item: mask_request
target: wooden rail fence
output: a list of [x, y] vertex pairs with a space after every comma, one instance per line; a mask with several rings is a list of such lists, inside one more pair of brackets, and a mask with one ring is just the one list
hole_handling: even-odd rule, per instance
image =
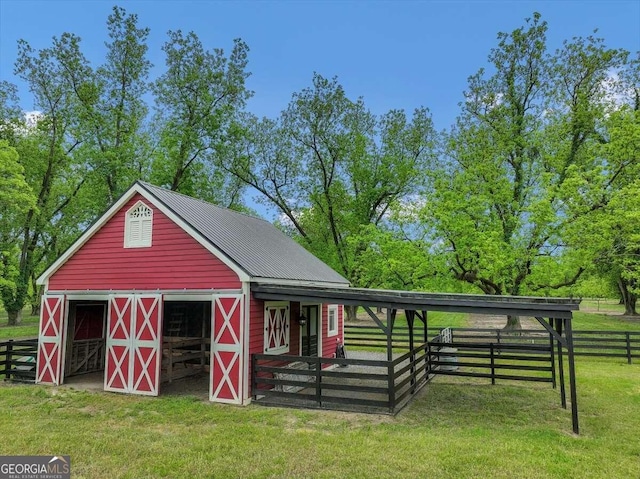
[[422, 344], [413, 350], [398, 356], [391, 361], [384, 360], [329, 358], [290, 356], [278, 356], [259, 354], [252, 355], [252, 396], [257, 402], [283, 406], [354, 410], [369, 412], [397, 412], [409, 401], [410, 397], [426, 383], [428, 378], [427, 345]]
[[35, 382], [38, 339], [26, 339], [24, 340], [9, 340], [0, 342], [0, 377], [6, 380], [11, 380], [27, 382]]
[[[574, 352], [576, 356], [609, 357], [625, 358], [630, 365], [634, 359], [640, 359], [640, 331], [619, 331], [573, 330]], [[545, 345], [549, 343], [549, 334], [543, 330], [524, 329], [512, 332], [499, 329], [450, 328], [452, 333], [452, 341], [456, 343], [459, 350], [470, 347], [468, 343], [521, 344], [534, 344]], [[345, 325], [345, 346], [347, 350], [351, 347], [356, 348], [375, 348], [386, 349], [387, 345], [386, 334], [375, 326]], [[393, 349], [409, 349], [409, 333], [406, 327], [397, 327], [393, 330]], [[415, 328], [414, 335], [418, 343], [424, 339], [424, 328]], [[427, 332], [429, 339], [439, 333], [442, 328], [428, 328]]]

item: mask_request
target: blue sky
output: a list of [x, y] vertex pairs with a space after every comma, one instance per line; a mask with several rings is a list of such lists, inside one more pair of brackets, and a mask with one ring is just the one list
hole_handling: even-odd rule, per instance
[[449, 128], [455, 118], [467, 78], [483, 66], [499, 31], [510, 31], [524, 24], [524, 19], [537, 10], [549, 24], [549, 45], [555, 49], [564, 39], [591, 34], [596, 27], [609, 46], [624, 48], [633, 52], [640, 51], [640, 0], [610, 1], [400, 1], [396, 2], [350, 1], [183, 1], [161, 0], [137, 1], [52, 1], [0, 0], [0, 79], [19, 84], [22, 107], [28, 111], [34, 106], [26, 89], [13, 74], [17, 39], [24, 38], [35, 48], [49, 47], [52, 37], [67, 31], [80, 35], [85, 53], [96, 67], [104, 58], [107, 18], [114, 3], [122, 6], [130, 13], [138, 14], [141, 26], [150, 27], [149, 58], [156, 66], [153, 72], [160, 72], [164, 62], [161, 48], [168, 30], [194, 31], [208, 48], [231, 48], [233, 38], [241, 37], [250, 47], [248, 86], [256, 92], [247, 109], [258, 115], [273, 117], [286, 107], [292, 93], [309, 86], [314, 71], [328, 77], [336, 75], [351, 98], [362, 96], [370, 110], [380, 114], [394, 108], [411, 109], [423, 105], [431, 109], [437, 129]]

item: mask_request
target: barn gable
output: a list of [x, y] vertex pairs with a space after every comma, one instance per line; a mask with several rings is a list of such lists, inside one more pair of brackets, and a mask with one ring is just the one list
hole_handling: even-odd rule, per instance
[[217, 257], [213, 255], [151, 202], [138, 193], [129, 200], [49, 277], [49, 291], [78, 290], [158, 290], [205, 289], [239, 289], [241, 285], [238, 275]]

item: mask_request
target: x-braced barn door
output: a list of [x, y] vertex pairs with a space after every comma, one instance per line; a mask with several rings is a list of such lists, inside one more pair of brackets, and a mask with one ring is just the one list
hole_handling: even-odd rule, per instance
[[107, 332], [105, 378], [104, 389], [110, 391], [150, 395], [158, 395], [161, 337], [161, 315], [160, 311], [161, 295], [123, 295], [110, 298]]
[[138, 394], [158, 396], [159, 386], [159, 377], [161, 361], [161, 315], [160, 311], [161, 295], [136, 297], [136, 303], [132, 351], [132, 369], [131, 392]]
[[107, 326], [106, 351], [106, 358], [104, 382], [104, 389], [108, 391], [121, 392], [129, 392], [130, 372], [131, 337], [131, 328], [134, 311], [133, 303], [134, 299], [133, 295], [110, 297]]
[[44, 294], [42, 298], [37, 360], [37, 366], [36, 383], [59, 385], [61, 381], [62, 362], [63, 354], [63, 339], [65, 327], [65, 297], [62, 295], [48, 295]]
[[214, 296], [213, 321], [211, 344], [210, 385], [210, 401], [238, 404], [242, 404], [242, 357], [244, 296], [240, 294], [234, 295]]

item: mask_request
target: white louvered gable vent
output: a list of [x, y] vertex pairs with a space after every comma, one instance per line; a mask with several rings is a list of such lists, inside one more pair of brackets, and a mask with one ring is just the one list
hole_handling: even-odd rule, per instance
[[138, 202], [127, 212], [125, 226], [124, 248], [128, 248], [151, 247], [152, 241], [153, 211], [142, 202]]

